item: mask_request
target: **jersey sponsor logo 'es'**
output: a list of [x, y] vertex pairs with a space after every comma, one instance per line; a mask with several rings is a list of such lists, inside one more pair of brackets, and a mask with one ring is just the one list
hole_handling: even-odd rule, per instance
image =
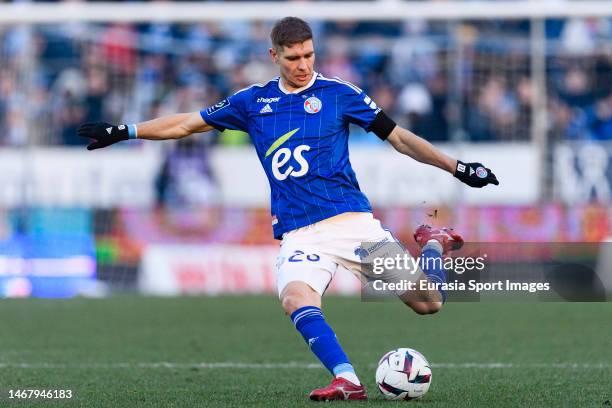
[[[309, 164], [303, 156], [303, 152], [308, 151], [312, 148], [307, 145], [302, 145], [298, 146], [292, 151], [288, 148], [284, 147], [279, 149], [279, 147], [292, 137], [299, 129], [299, 127], [288, 132], [276, 139], [267, 151], [266, 150], [265, 158], [269, 157], [273, 152], [274, 154], [271, 161], [272, 174], [277, 180], [282, 181], [286, 179], [290, 176], [295, 177], [300, 177], [306, 175], [309, 169]], [[300, 169], [296, 169], [291, 165], [287, 166], [286, 168], [282, 169], [292, 157], [300, 165]]]
[[265, 158], [266, 158], [271, 154], [279, 147], [295, 134], [301, 128], [296, 128], [284, 134], [274, 141], [272, 144], [268, 149], [265, 154]]
[[[282, 181], [286, 179], [290, 176], [295, 177], [301, 177], [307, 174], [309, 168], [309, 164], [303, 156], [303, 152], [308, 151], [312, 148], [307, 145], [299, 145], [292, 151], [287, 148], [282, 148], [277, 151], [272, 158], [272, 173], [277, 180]], [[292, 157], [299, 164], [300, 168], [296, 169], [291, 165], [287, 166], [286, 168], [282, 169]]]
[[313, 114], [317, 113], [321, 110], [322, 106], [322, 104], [321, 100], [314, 96], [310, 96], [304, 103], [304, 108], [307, 113]]

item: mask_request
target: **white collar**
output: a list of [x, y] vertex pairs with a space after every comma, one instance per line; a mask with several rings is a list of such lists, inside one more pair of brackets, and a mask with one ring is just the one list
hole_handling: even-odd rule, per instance
[[305, 90], [309, 88], [313, 85], [317, 78], [318, 74], [317, 72], [313, 71], [313, 74], [311, 79], [309, 83], [303, 87], [296, 89], [292, 91], [289, 91], [283, 86], [282, 81], [283, 81], [282, 77], [279, 77], [278, 85], [280, 90], [285, 94], [296, 94]]

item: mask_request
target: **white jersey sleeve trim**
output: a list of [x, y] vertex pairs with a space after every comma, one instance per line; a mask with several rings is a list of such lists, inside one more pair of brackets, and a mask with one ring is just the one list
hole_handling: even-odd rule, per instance
[[347, 81], [341, 80], [341, 79], [337, 77], [331, 78], [327, 78], [321, 75], [320, 74], [319, 79], [326, 81], [334, 82], [345, 85], [354, 91], [358, 94], [360, 94], [363, 92], [360, 88], [353, 84]]
[[264, 85], [260, 83], [256, 83], [241, 89], [235, 92], [234, 95], [235, 95], [244, 91], [246, 91], [254, 87], [264, 87]]

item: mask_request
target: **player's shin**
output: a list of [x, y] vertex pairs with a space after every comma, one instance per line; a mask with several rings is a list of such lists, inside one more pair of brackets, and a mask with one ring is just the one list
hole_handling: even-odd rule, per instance
[[340, 345], [333, 330], [326, 322], [320, 308], [312, 306], [306, 306], [296, 310], [291, 314], [291, 318], [296, 328], [300, 333], [312, 351], [326, 368], [335, 376], [344, 378], [357, 385], [361, 385], [347, 356]]
[[[442, 256], [443, 248], [441, 244], [437, 241], [432, 239], [423, 247], [421, 254], [421, 266], [423, 271], [429, 280], [431, 282], [440, 286], [448, 281], [447, 279], [443, 264], [443, 260]], [[443, 303], [446, 299], [446, 292], [440, 288], [438, 290], [442, 298]]]

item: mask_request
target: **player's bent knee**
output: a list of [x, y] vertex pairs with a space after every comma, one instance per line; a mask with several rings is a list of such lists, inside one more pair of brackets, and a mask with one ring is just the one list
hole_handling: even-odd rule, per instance
[[417, 314], [422, 315], [434, 314], [441, 310], [443, 303], [441, 302], [415, 302], [408, 305], [414, 310]]
[[310, 299], [300, 294], [288, 294], [282, 298], [281, 302], [283, 308], [286, 313], [290, 315], [296, 310], [306, 306], [313, 306], [320, 307], [320, 302], [314, 302]]
[[292, 282], [284, 289], [281, 295], [281, 303], [284, 310], [289, 315], [299, 308], [307, 306], [313, 306], [320, 307], [321, 304], [320, 295], [311, 288], [311, 287], [304, 283]]
[[429, 302], [429, 314], [434, 314], [438, 312], [442, 309], [443, 305], [443, 302]]
[[301, 297], [293, 295], [294, 294], [289, 293], [282, 298], [281, 303], [284, 310], [287, 314], [290, 314], [301, 307], [302, 301]]

